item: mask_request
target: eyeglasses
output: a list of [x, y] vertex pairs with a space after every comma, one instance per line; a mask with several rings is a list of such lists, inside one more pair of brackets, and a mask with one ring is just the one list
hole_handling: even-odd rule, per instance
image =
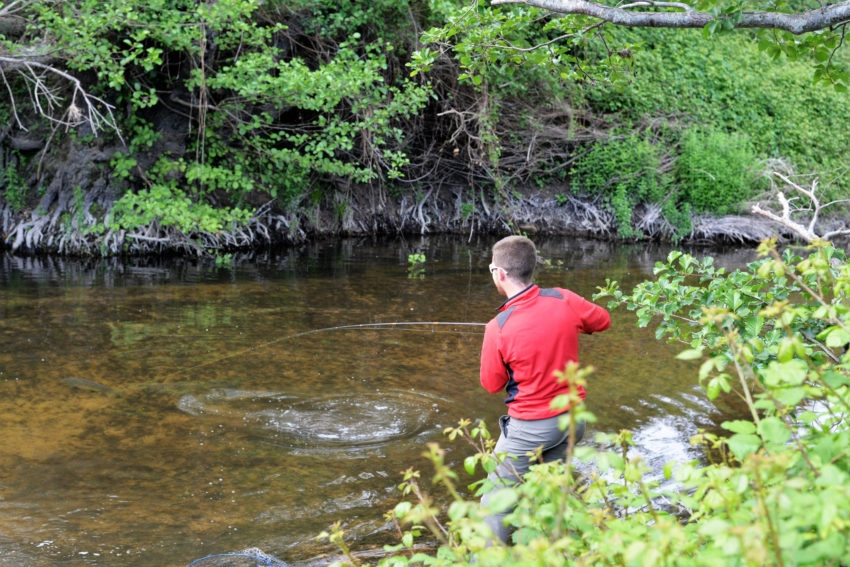
[[492, 275], [496, 270], [501, 270], [507, 274], [507, 270], [504, 269], [493, 264], [489, 264], [489, 270]]

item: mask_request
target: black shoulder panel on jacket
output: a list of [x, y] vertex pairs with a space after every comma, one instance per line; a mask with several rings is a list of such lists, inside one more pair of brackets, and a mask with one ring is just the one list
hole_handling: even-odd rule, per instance
[[500, 329], [502, 328], [507, 321], [510, 315], [514, 309], [514, 307], [511, 307], [501, 312], [497, 316], [497, 322]]
[[560, 299], [564, 298], [563, 294], [557, 290], [553, 288], [541, 288], [539, 292], [540, 296], [548, 297], [552, 297]]

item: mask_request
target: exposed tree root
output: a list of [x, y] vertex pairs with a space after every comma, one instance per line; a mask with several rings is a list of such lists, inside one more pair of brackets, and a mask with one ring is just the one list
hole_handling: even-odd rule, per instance
[[[170, 253], [197, 257], [276, 245], [297, 244], [315, 237], [330, 236], [444, 234], [507, 234], [520, 232], [541, 235], [570, 235], [618, 241], [614, 215], [598, 203], [567, 195], [550, 196], [538, 191], [529, 191], [527, 195], [512, 194], [509, 199], [494, 199], [483, 191], [464, 187], [430, 186], [417, 195], [406, 193], [394, 198], [383, 196], [380, 202], [336, 194], [325, 203], [305, 212], [285, 214], [270, 202], [260, 207], [247, 223], [214, 233], [202, 231], [185, 234], [172, 227], [155, 223], [129, 231], [104, 229], [104, 219], [108, 220], [112, 203], [107, 195], [93, 191], [79, 197], [50, 188], [35, 208], [16, 213], [6, 204], [0, 206], [3, 246], [18, 254], [51, 253], [72, 256], [146, 255]], [[710, 243], [753, 244], [771, 236], [787, 237], [792, 235], [777, 233], [781, 227], [757, 216], [708, 217], [701, 216], [693, 219], [693, 231], [679, 240], [686, 243]], [[676, 230], [663, 217], [658, 206], [641, 206], [633, 214], [633, 226], [643, 234], [643, 240], [664, 241], [674, 240]]]
[[261, 207], [248, 223], [215, 233], [202, 231], [186, 234], [172, 227], [155, 223], [130, 231], [119, 229], [105, 229], [103, 222], [110, 213], [95, 215], [96, 210], [109, 210], [111, 203], [106, 207], [92, 200], [71, 203], [69, 199], [52, 199], [48, 193], [35, 210], [16, 215], [6, 203], [1, 209], [3, 244], [13, 252], [28, 254], [49, 253], [72, 256], [92, 256], [139, 255], [173, 253], [191, 256], [202, 256], [221, 251], [252, 249], [275, 242], [287, 240], [294, 242], [304, 240], [307, 235], [293, 220], [271, 210], [270, 206]]
[[780, 227], [763, 219], [752, 216], [731, 216], [717, 217], [701, 216], [695, 218], [693, 223], [694, 227], [687, 240], [696, 243], [721, 243], [744, 244], [757, 242], [775, 236], [783, 239], [790, 240], [791, 235]]

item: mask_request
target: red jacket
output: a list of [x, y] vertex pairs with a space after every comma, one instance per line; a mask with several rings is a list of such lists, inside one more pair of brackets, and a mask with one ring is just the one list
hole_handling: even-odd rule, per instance
[[[542, 289], [533, 284], [507, 301], [499, 308], [500, 313], [486, 325], [481, 354], [480, 381], [485, 390], [494, 393], [504, 388], [509, 396], [505, 399], [509, 415], [521, 419], [543, 419], [560, 413], [550, 409], [553, 398], [570, 390], [565, 383], [559, 383], [553, 372], [563, 371], [569, 361], [578, 362], [578, 333], [591, 333], [606, 330], [610, 325], [610, 315], [605, 309], [568, 290], [560, 288]], [[580, 387], [579, 394], [583, 400], [586, 392]]]

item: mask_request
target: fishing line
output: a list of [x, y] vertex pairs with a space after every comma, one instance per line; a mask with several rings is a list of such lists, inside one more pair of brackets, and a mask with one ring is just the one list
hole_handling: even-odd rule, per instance
[[341, 330], [368, 329], [375, 329], [416, 326], [456, 326], [483, 327], [487, 323], [477, 322], [467, 322], [415, 321], [411, 322], [405, 321], [397, 322], [350, 324], [309, 330], [282, 337], [241, 350], [173, 373], [175, 375], [200, 368], [276, 344], [283, 341], [320, 333]]
[[[187, 368], [166, 372], [156, 381], [156, 385], [162, 385], [168, 378], [173, 377], [254, 351], [288, 340], [320, 333], [340, 330], [373, 329], [377, 330], [384, 329], [431, 326], [464, 327], [483, 327], [487, 323], [475, 322], [412, 321], [400, 321], [398, 322], [374, 323], [367, 323], [343, 325], [314, 329], [280, 337], [276, 339], [248, 347], [204, 362]], [[120, 392], [96, 382], [84, 378], [72, 377], [66, 377], [61, 380], [71, 387], [93, 391]], [[142, 384], [136, 386], [145, 387], [151, 384]], [[432, 329], [431, 333], [439, 332]], [[150, 349], [139, 349], [143, 351]]]

